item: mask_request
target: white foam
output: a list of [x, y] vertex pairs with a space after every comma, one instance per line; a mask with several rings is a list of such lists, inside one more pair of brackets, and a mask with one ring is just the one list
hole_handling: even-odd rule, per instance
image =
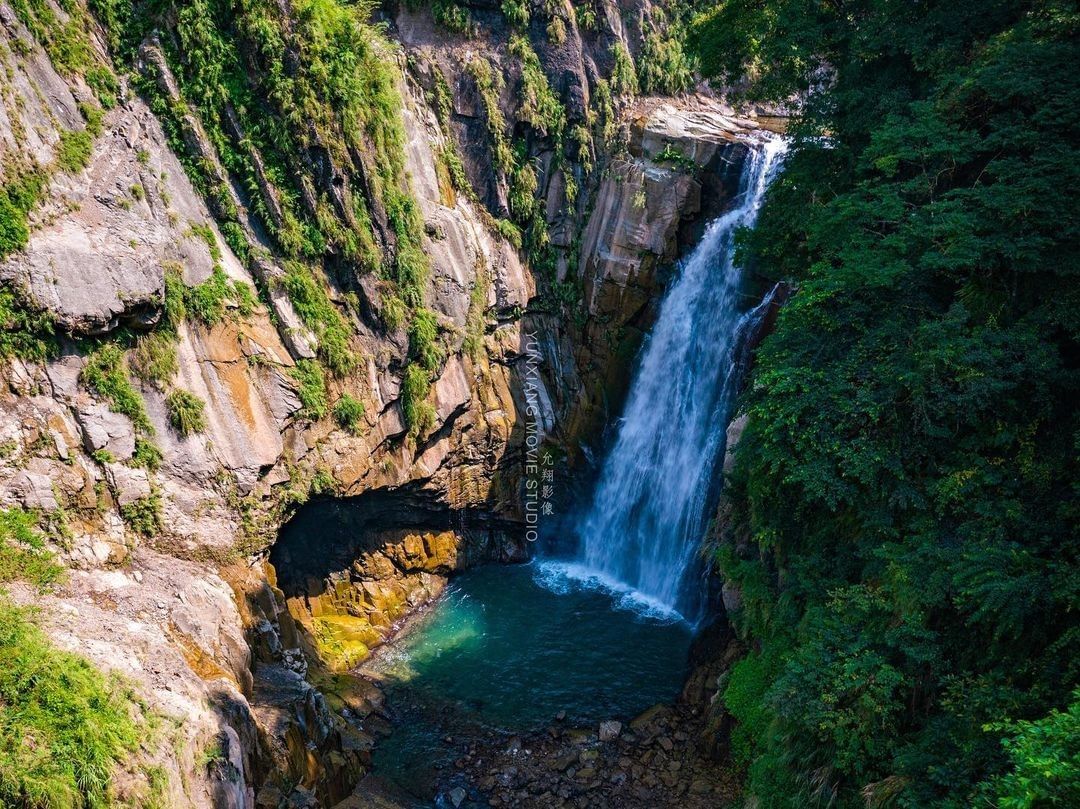
[[628, 610], [650, 619], [672, 623], [685, 622], [685, 618], [674, 608], [653, 597], [638, 591], [631, 586], [604, 573], [577, 562], [547, 560], [534, 562], [534, 580], [540, 586], [556, 594], [565, 595], [575, 587], [600, 591], [614, 598], [616, 608]]

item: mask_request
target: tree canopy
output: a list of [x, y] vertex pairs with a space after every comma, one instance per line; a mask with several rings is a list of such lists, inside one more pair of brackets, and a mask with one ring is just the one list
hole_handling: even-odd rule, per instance
[[1030, 807], [1080, 805], [1080, 749], [1076, 721], [1080, 675], [1080, 570], [1078, 566], [1080, 403], [1080, 175], [1075, 154], [1080, 137], [1080, 13], [1075, 2], [727, 0], [696, 18], [689, 38], [704, 70], [755, 98], [800, 103], [785, 172], [771, 192], [756, 228], [742, 243], [747, 259], [763, 277], [790, 280], [798, 290], [762, 346], [744, 408], [751, 414], [729, 490], [736, 512], [718, 551], [723, 574], [743, 591], [743, 606], [734, 618], [752, 650], [728, 677], [723, 698], [739, 723], [733, 745], [748, 769], [748, 790], [764, 806]]

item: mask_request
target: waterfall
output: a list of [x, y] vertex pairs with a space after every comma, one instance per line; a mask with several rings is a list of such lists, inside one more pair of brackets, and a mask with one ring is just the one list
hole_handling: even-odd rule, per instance
[[722, 456], [730, 406], [739, 378], [740, 336], [764, 314], [768, 301], [744, 314], [739, 306], [742, 271], [734, 262], [734, 236], [737, 230], [754, 224], [768, 184], [777, 171], [787, 146], [781, 138], [770, 138], [751, 148], [745, 160], [738, 193], [731, 209], [711, 223], [661, 303], [655, 327], [643, 348], [614, 444], [604, 462], [592, 505], [579, 524], [580, 547], [575, 577], [593, 578], [622, 589], [628, 588], [654, 605], [692, 618], [696, 598], [689, 581], [705, 526], [718, 464]]

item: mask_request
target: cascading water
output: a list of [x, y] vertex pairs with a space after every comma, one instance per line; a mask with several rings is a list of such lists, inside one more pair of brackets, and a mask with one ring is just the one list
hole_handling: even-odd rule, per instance
[[779, 168], [787, 143], [772, 137], [749, 151], [733, 208], [710, 224], [661, 304], [657, 321], [644, 349], [615, 441], [603, 467], [593, 503], [579, 527], [581, 543], [576, 570], [567, 570], [576, 578], [595, 578], [609, 585], [632, 590], [650, 604], [693, 618], [695, 596], [687, 585], [703, 531], [717, 464], [723, 452], [730, 405], [738, 380], [740, 336], [763, 315], [768, 302], [743, 315], [739, 307], [741, 270], [734, 262], [734, 236], [737, 230], [754, 224], [769, 183]]

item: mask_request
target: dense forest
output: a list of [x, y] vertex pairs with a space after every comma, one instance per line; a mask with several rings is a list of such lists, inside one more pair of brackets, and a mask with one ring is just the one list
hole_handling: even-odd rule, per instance
[[[707, 548], [727, 610], [723, 651], [685, 653], [698, 626], [671, 609], [686, 645], [608, 644], [671, 665], [670, 699], [582, 719], [553, 708], [547, 729], [463, 730], [438, 788], [487, 806], [661, 807], [1080, 808], [1080, 2], [1067, 0], [257, 0], [2, 0], [0, 4], [0, 675], [0, 807], [382, 805], [357, 792], [386, 733], [412, 724], [449, 750], [450, 733], [384, 712], [384, 697], [355, 667], [472, 565], [530, 558], [507, 537], [518, 526], [534, 378], [545, 380], [544, 449], [554, 483], [589, 488], [633, 374], [633, 358], [709, 217], [739, 207], [728, 186], [738, 163], [789, 138], [783, 169], [722, 241], [733, 290], [782, 284], [791, 293], [770, 324], [733, 412], [747, 416]], [[286, 595], [270, 552], [283, 525], [309, 498], [358, 502], [376, 492], [370, 556], [323, 560], [303, 536], [300, 554], [328, 574]], [[542, 642], [594, 645], [595, 600]], [[607, 657], [576, 696], [598, 705], [617, 676], [646, 691]], [[701, 452], [721, 464], [725, 421], [709, 411]], [[691, 351], [685, 367], [663, 366], [687, 380], [708, 363]], [[563, 665], [542, 663], [547, 682], [571, 677]], [[699, 586], [696, 528], [687, 566]], [[653, 408], [677, 425], [685, 407]]]
[[786, 168], [744, 250], [765, 277], [791, 280], [798, 289], [760, 353], [746, 407], [750, 414], [732, 489], [739, 524], [719, 550], [720, 565], [744, 594], [737, 621], [753, 649], [731, 672], [723, 698], [736, 719], [735, 753], [748, 767], [747, 791], [763, 806], [1080, 806], [1080, 581], [1077, 545], [1080, 352], [1080, 205], [1076, 146], [1080, 141], [1080, 11], [1073, 2], [727, 0], [699, 16], [690, 35], [704, 71], [737, 84], [750, 98], [804, 101]]

